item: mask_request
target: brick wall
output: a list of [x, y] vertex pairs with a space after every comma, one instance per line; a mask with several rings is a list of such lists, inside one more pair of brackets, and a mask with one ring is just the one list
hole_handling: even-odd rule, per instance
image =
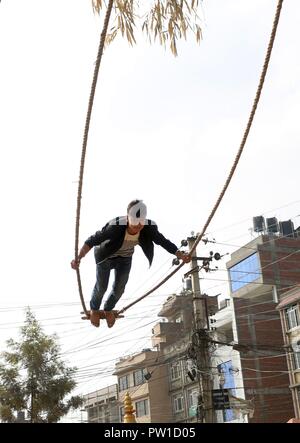
[[237, 325], [238, 343], [246, 346], [241, 352], [241, 361], [246, 399], [254, 398], [255, 410], [253, 418], [248, 421], [257, 423], [262, 422], [272, 423], [285, 422], [294, 415], [292, 396], [289, 387], [289, 379], [280, 317], [276, 307], [277, 303], [273, 299], [273, 295], [269, 288], [268, 284], [276, 285], [277, 293], [280, 299], [291, 286], [300, 283], [300, 238], [279, 238], [271, 239], [266, 236], [265, 243], [257, 245], [262, 271], [263, 281], [266, 285], [266, 291], [254, 298], [234, 298], [234, 308]]

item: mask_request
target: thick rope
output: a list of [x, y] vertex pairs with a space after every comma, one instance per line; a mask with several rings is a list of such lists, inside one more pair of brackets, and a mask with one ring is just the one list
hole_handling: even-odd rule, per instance
[[[75, 260], [79, 259], [78, 258], [79, 233], [81, 204], [83, 181], [84, 166], [85, 162], [87, 144], [90, 124], [92, 111], [98, 77], [99, 70], [101, 61], [110, 18], [114, 0], [109, 0], [107, 9], [101, 34], [95, 66], [92, 84], [90, 94], [88, 105], [88, 109], [86, 117], [83, 140], [82, 149], [78, 188], [77, 201], [76, 221], [75, 236]], [[81, 303], [85, 314], [88, 315], [88, 312], [84, 300], [79, 269], [76, 270], [77, 276], [78, 286]]]
[[[198, 245], [207, 229], [219, 206], [230, 183], [235, 171], [241, 156], [249, 134], [260, 98], [269, 63], [278, 25], [283, 2], [283, 0], [279, 0], [278, 2], [272, 30], [268, 47], [258, 87], [248, 122], [237, 154], [232, 167], [226, 181], [220, 194], [204, 226], [200, 234], [199, 233], [190, 253], [193, 253]], [[120, 314], [124, 312], [129, 308], [137, 303], [155, 291], [167, 281], [184, 266], [183, 262], [169, 274], [158, 284], [146, 293], [119, 311]]]

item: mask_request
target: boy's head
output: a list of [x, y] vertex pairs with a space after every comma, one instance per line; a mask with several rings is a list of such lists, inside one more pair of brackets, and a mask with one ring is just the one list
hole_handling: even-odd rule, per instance
[[139, 226], [143, 227], [144, 226], [147, 214], [147, 208], [143, 201], [137, 199], [132, 201], [128, 204], [127, 211], [128, 221], [131, 226], [135, 227]]

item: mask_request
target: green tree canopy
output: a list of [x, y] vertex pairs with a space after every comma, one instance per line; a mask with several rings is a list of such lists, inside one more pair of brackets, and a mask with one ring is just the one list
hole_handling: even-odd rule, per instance
[[15, 341], [11, 339], [7, 341], [7, 350], [1, 354], [2, 360], [0, 367], [0, 419], [4, 422], [16, 422], [16, 413], [20, 411], [26, 411], [28, 421], [35, 423], [55, 423], [71, 409], [76, 409], [83, 403], [79, 395], [66, 398], [76, 386], [73, 376], [76, 371], [75, 367], [66, 367], [65, 363], [59, 357], [59, 348], [56, 335], [47, 336], [33, 314], [28, 307], [24, 326], [20, 330], [20, 341]]
[[[199, 43], [202, 37], [199, 14], [199, 9], [201, 5], [201, 0], [143, 0], [140, 2], [137, 0], [113, 0], [114, 20], [114, 24], [109, 31], [106, 37], [106, 43], [110, 43], [120, 31], [123, 37], [126, 37], [131, 45], [136, 42], [134, 34], [134, 28], [140, 27], [147, 36], [151, 42], [157, 39], [164, 47], [168, 43], [173, 54], [177, 56], [177, 40], [182, 38], [186, 39], [189, 32], [193, 34]], [[92, 0], [94, 10], [99, 13], [105, 4], [104, 0]]]

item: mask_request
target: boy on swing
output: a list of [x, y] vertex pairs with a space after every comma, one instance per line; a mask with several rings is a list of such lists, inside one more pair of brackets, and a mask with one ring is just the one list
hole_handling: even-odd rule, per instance
[[103, 227], [101, 231], [98, 231], [87, 239], [81, 249], [78, 256], [78, 260], [73, 259], [70, 266], [74, 269], [78, 269], [82, 258], [94, 247], [94, 252], [96, 264], [96, 283], [93, 290], [90, 302], [90, 321], [95, 327], [99, 327], [99, 316], [96, 314], [100, 307], [102, 299], [107, 289], [111, 270], [115, 269], [115, 278], [112, 289], [104, 305], [104, 312], [108, 327], [111, 328], [115, 322], [115, 316], [112, 311], [121, 296], [124, 292], [129, 276], [135, 246], [140, 245], [151, 266], [154, 254], [154, 243], [158, 244], [170, 253], [176, 255], [176, 257], [186, 263], [190, 262], [191, 256], [187, 253], [180, 251], [175, 244], [168, 240], [159, 232], [156, 223], [146, 218], [147, 212], [146, 206], [142, 200], [132, 200], [127, 207], [127, 215], [114, 218]]

